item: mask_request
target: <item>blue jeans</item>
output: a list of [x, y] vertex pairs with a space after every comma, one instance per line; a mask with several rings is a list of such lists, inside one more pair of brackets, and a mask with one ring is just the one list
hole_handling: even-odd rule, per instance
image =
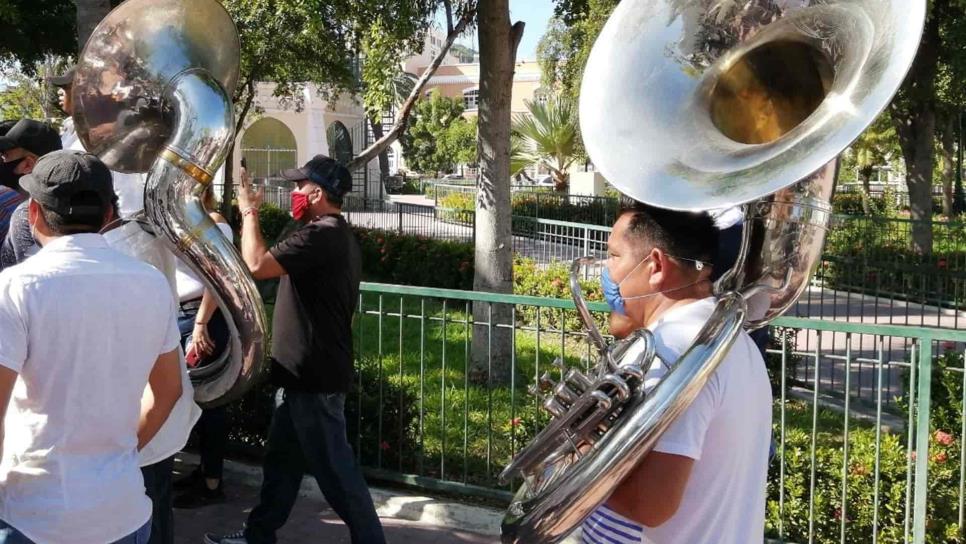
[[172, 475], [174, 464], [174, 456], [141, 468], [146, 494], [152, 502], [152, 519], [150, 523], [151, 527], [149, 544], [173, 544], [174, 540], [173, 500], [172, 491]]
[[[4, 521], [0, 519], [0, 544], [35, 544], [30, 539]], [[143, 526], [133, 533], [113, 542], [112, 544], [148, 544], [151, 532], [151, 521], [149, 520]]]
[[348, 526], [353, 544], [385, 544], [385, 538], [367, 486], [357, 465], [348, 441], [344, 416], [345, 394], [319, 394], [280, 390], [270, 428], [263, 468], [263, 479], [259, 503], [251, 512], [246, 523], [245, 536], [250, 544], [274, 544], [276, 540], [275, 532], [284, 525], [295, 503], [304, 473], [309, 473], [315, 478], [327, 502]]

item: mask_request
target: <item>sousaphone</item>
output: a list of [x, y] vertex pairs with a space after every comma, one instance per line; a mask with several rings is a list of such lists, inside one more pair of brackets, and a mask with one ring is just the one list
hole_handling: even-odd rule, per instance
[[86, 149], [100, 157], [111, 169], [122, 172], [147, 172], [144, 218], [157, 235], [167, 241], [171, 249], [192, 268], [216, 297], [228, 324], [231, 338], [229, 350], [218, 362], [188, 371], [195, 388], [195, 401], [206, 407], [227, 403], [241, 396], [257, 378], [265, 365], [268, 330], [265, 309], [250, 272], [230, 239], [224, 237], [209, 217], [200, 199], [234, 142], [234, 115], [231, 97], [238, 79], [240, 51], [238, 32], [226, 9], [216, 0], [127, 0], [105, 17], [95, 29], [77, 62], [72, 93], [76, 130]]
[[837, 156], [872, 123], [898, 90], [917, 52], [926, 12], [925, 0], [621, 0], [598, 37], [584, 71], [580, 102], [580, 120], [584, 144], [596, 168], [619, 190], [636, 200], [667, 209], [699, 211], [744, 206], [744, 238], [738, 262], [715, 286], [720, 302], [693, 343], [654, 388], [645, 390], [643, 377], [655, 360], [654, 339], [647, 330], [608, 344], [592, 322], [576, 281], [576, 271], [591, 258], [574, 263], [571, 283], [575, 302], [601, 357], [591, 372], [562, 369], [559, 383], [544, 377], [544, 406], [554, 418], [500, 475], [505, 482], [523, 479], [503, 521], [503, 541], [528, 544], [560, 541], [594, 511], [653, 448], [664, 431], [694, 400], [742, 330], [761, 327], [788, 309], [805, 289], [822, 252], [837, 168]]

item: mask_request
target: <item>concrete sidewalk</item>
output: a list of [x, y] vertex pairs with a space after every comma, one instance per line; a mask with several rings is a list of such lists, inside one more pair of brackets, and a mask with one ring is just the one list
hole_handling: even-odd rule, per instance
[[[373, 488], [372, 494], [389, 543], [412, 544], [433, 544], [466, 543], [478, 544], [499, 542], [499, 527], [502, 511], [433, 498]], [[175, 544], [202, 544], [204, 532], [228, 533], [240, 529], [250, 510], [256, 503], [261, 474], [260, 468], [226, 460], [225, 477], [226, 502], [192, 510], [175, 510]], [[313, 543], [350, 543], [348, 531], [337, 515], [327, 506], [312, 477], [305, 477], [299, 499], [288, 522], [278, 534], [280, 544]], [[181, 453], [176, 471], [176, 478], [197, 464], [197, 456]]]

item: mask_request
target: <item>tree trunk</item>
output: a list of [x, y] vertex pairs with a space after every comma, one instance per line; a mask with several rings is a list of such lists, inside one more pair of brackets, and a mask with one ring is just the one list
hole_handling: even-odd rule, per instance
[[859, 176], [862, 183], [863, 193], [861, 196], [863, 211], [866, 216], [872, 215], [873, 212], [871, 202], [871, 179], [873, 168], [871, 167], [861, 167], [858, 171]]
[[98, 23], [109, 13], [111, 9], [110, 0], [73, 0], [76, 7], [78, 49], [78, 53], [81, 51]]
[[[516, 52], [523, 30], [523, 22], [510, 25], [508, 0], [490, 0], [479, 3], [480, 86], [478, 115], [480, 174], [476, 203], [474, 291], [512, 293], [513, 285], [510, 184], [510, 154], [511, 98]], [[513, 307], [505, 304], [478, 303], [473, 306], [474, 328], [472, 339], [472, 359], [469, 378], [478, 383], [508, 384], [513, 376]]]
[[936, 121], [935, 83], [938, 67], [938, 50], [940, 41], [939, 22], [944, 15], [947, 0], [936, 0], [932, 15], [928, 19], [915, 61], [898, 95], [892, 104], [892, 117], [898, 136], [907, 172], [907, 184], [909, 191], [912, 225], [911, 249], [918, 254], [929, 254], [932, 250], [932, 175], [934, 164], [934, 148]]
[[954, 192], [953, 190], [955, 173], [954, 165], [955, 145], [954, 115], [945, 114], [942, 118], [940, 139], [943, 162], [942, 175], [943, 196], [942, 201], [943, 215], [950, 218], [954, 215]]
[[[380, 180], [384, 187], [390, 175], [389, 168], [388, 147], [379, 153], [378, 157], [381, 180]], [[370, 117], [369, 121], [374, 139], [377, 141], [382, 138], [384, 134], [382, 122], [378, 117]]]

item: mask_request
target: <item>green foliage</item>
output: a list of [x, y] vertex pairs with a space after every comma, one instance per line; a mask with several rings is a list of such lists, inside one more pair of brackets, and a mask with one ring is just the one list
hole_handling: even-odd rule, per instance
[[477, 164], [478, 152], [477, 146], [478, 138], [477, 116], [467, 119], [459, 116], [442, 134], [438, 143], [440, 156], [449, 158], [454, 165], [461, 164], [473, 165]]
[[18, 64], [12, 63], [0, 70], [0, 80], [5, 80], [4, 86], [0, 88], [0, 120], [27, 118], [47, 121], [58, 127], [65, 116], [64, 112], [59, 108], [56, 88], [48, 83], [47, 78], [63, 73], [72, 61], [71, 58], [52, 55], [47, 55], [34, 64], [23, 68]]
[[0, 62], [17, 62], [32, 74], [34, 66], [48, 55], [76, 55], [78, 48], [76, 33], [76, 25], [75, 6], [71, 0], [0, 0], [0, 22], [3, 28], [3, 38], [0, 42]]
[[[459, 162], [460, 157], [467, 158], [466, 144], [464, 137], [470, 130], [467, 123], [461, 116], [464, 110], [461, 100], [442, 96], [438, 91], [433, 91], [428, 99], [422, 99], [416, 105], [406, 131], [399, 137], [407, 163], [414, 171], [435, 173], [449, 171]], [[465, 124], [449, 135], [450, 128], [461, 124]], [[475, 140], [472, 154], [475, 162]], [[473, 129], [475, 139], [475, 122]]]
[[[536, 224], [520, 218], [533, 218], [548, 219], [604, 226], [611, 226], [616, 219], [618, 204], [617, 199], [603, 198], [583, 198], [536, 191], [519, 191], [511, 194], [511, 214], [519, 224], [514, 226], [515, 233], [530, 232], [536, 230]], [[469, 225], [473, 222], [473, 212], [475, 208], [474, 194], [469, 192], [452, 192], [438, 198], [438, 216], [445, 221]]]
[[[539, 164], [549, 169], [554, 180], [556, 191], [566, 191], [569, 178], [568, 170], [577, 158], [579, 135], [578, 120], [576, 103], [568, 98], [553, 95], [542, 101], [525, 101], [528, 112], [515, 115], [512, 131], [519, 138], [516, 157], [510, 159], [516, 164]], [[511, 170], [511, 174], [518, 173]]]
[[886, 217], [841, 218], [828, 230], [823, 257], [816, 274], [828, 288], [870, 293], [933, 304], [966, 304], [966, 298], [961, 287], [960, 271], [966, 262], [966, 224], [937, 222], [930, 223], [934, 239], [934, 252], [922, 256], [911, 249], [909, 243], [914, 222]]
[[557, 5], [556, 16], [563, 24], [563, 29], [554, 24], [549, 27], [550, 35], [549, 39], [561, 45], [552, 47], [545, 46], [539, 50], [543, 54], [538, 59], [544, 74], [552, 75], [551, 83], [559, 83], [563, 95], [575, 101], [579, 96], [582, 75], [593, 44], [619, 0], [560, 0]]
[[[546, 265], [539, 265], [535, 260], [516, 256], [514, 262], [514, 294], [561, 299], [572, 299], [569, 281], [569, 263], [557, 262]], [[518, 307], [517, 316], [521, 323], [531, 326], [539, 326], [543, 329], [573, 331], [583, 330], [583, 323], [575, 310], [557, 311], [540, 310], [532, 307]], [[603, 301], [603, 294], [600, 282], [596, 278], [579, 280], [584, 298], [590, 301]], [[598, 328], [603, 331], [608, 330], [607, 316], [603, 314], [593, 314]]]
[[442, 288], [471, 290], [473, 283], [473, 261], [474, 249], [472, 244], [461, 242], [442, 241], [420, 236], [403, 235], [388, 231], [359, 228], [353, 227], [354, 232], [360, 245], [364, 277], [369, 281]]
[[357, 358], [356, 367], [357, 376], [352, 392], [347, 397], [345, 409], [348, 436], [362, 464], [369, 467], [385, 466], [408, 472], [415, 471], [415, 453], [418, 449], [419, 407], [418, 389], [414, 388], [400, 375], [387, 369], [380, 358], [371, 354]]

